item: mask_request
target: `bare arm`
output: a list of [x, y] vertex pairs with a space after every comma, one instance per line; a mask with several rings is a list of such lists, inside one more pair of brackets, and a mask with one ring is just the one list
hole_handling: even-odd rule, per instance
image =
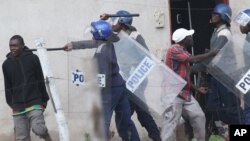
[[188, 57], [187, 61], [192, 62], [194, 63], [199, 62], [206, 60], [215, 56], [219, 51], [218, 49], [214, 49], [212, 50], [207, 53], [202, 54]]

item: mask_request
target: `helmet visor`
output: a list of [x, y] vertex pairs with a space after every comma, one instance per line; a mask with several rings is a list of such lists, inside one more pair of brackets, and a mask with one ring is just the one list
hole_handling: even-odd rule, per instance
[[112, 25], [115, 25], [119, 22], [120, 18], [121, 17], [111, 17], [113, 18], [109, 18], [108, 22]]
[[[93, 37], [98, 40], [99, 39], [101, 39], [101, 35], [102, 33], [92, 26], [88, 25], [90, 26], [87, 26], [84, 30], [84, 32], [83, 37], [84, 35], [84, 40], [92, 40], [93, 38]], [[106, 40], [113, 42], [115, 42], [119, 41], [119, 37], [116, 35], [118, 34], [112, 33]]]
[[84, 28], [83, 32], [83, 36], [84, 40], [92, 40], [94, 32], [95, 33], [97, 33], [96, 29], [90, 25], [88, 25]]
[[249, 16], [245, 13], [244, 12], [240, 12], [236, 17], [235, 20], [237, 23], [243, 26], [246, 26], [250, 21], [250, 16]]

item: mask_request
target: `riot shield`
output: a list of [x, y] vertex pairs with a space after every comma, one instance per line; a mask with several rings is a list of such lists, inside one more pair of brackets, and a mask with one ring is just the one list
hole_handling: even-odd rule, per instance
[[133, 39], [126, 34], [125, 32], [121, 31], [118, 35], [120, 39], [119, 42], [114, 43], [115, 47], [116, 54], [122, 77], [126, 80], [126, 85], [127, 89], [132, 93], [129, 95], [130, 99], [136, 103], [144, 109], [149, 110], [159, 115], [162, 115], [166, 109], [174, 100], [174, 99], [182, 89], [185, 86], [186, 82], [174, 72], [163, 63], [159, 60], [153, 55], [149, 53], [146, 49]]
[[[231, 38], [233, 39], [227, 43], [213, 59], [208, 65], [208, 69], [209, 73], [219, 81], [227, 88], [235, 94], [240, 97], [248, 95], [250, 87], [250, 64], [249, 60], [250, 56], [250, 42], [246, 40], [245, 40], [243, 36], [235, 35]], [[245, 104], [250, 105], [249, 100], [248, 101], [245, 97]]]
[[94, 54], [93, 50], [79, 50], [76, 52], [68, 52], [68, 72], [69, 70], [68, 77], [69, 93], [68, 97], [69, 103], [69, 113], [74, 120], [74, 124], [78, 128], [71, 129], [71, 134], [75, 135], [74, 130], [78, 130], [76, 132], [80, 130], [83, 136], [84, 140], [104, 141], [104, 132], [101, 99], [100, 90], [98, 84], [98, 80], [97, 65], [95, 60], [85, 54]]

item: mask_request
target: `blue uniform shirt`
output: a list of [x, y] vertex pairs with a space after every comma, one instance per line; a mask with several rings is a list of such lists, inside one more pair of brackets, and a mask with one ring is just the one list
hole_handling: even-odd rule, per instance
[[119, 86], [126, 84], [119, 72], [119, 70], [120, 70], [117, 62], [117, 58], [115, 53], [114, 46], [111, 42], [105, 42], [98, 46], [94, 56], [97, 60], [99, 71], [100, 74], [105, 74], [106, 80], [106, 87]]

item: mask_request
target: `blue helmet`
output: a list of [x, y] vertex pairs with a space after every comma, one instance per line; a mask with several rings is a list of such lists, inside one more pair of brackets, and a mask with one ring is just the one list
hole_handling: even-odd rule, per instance
[[109, 36], [110, 37], [112, 34], [112, 26], [107, 22], [103, 20], [98, 20], [100, 21], [92, 22], [91, 25], [91, 32], [93, 36], [96, 40], [107, 40]]
[[246, 14], [250, 17], [250, 9], [247, 9], [243, 11], [242, 12]]
[[[118, 21], [118, 23], [124, 24], [127, 25], [132, 25], [133, 18], [131, 17], [120, 17]], [[124, 10], [120, 10], [119, 12], [118, 10], [116, 14], [119, 15], [129, 15], [130, 13], [129, 12]]]
[[219, 14], [222, 20], [228, 23], [232, 22], [231, 21], [232, 12], [231, 8], [227, 5], [223, 3], [219, 3], [221, 4], [217, 4], [214, 9], [213, 12], [214, 13]]
[[[242, 12], [246, 14], [250, 17], [250, 9], [247, 9]], [[249, 27], [250, 26], [250, 22], [248, 22]]]
[[250, 28], [250, 9], [247, 9], [241, 12], [236, 16], [235, 21], [241, 25], [244, 26], [248, 25]]

